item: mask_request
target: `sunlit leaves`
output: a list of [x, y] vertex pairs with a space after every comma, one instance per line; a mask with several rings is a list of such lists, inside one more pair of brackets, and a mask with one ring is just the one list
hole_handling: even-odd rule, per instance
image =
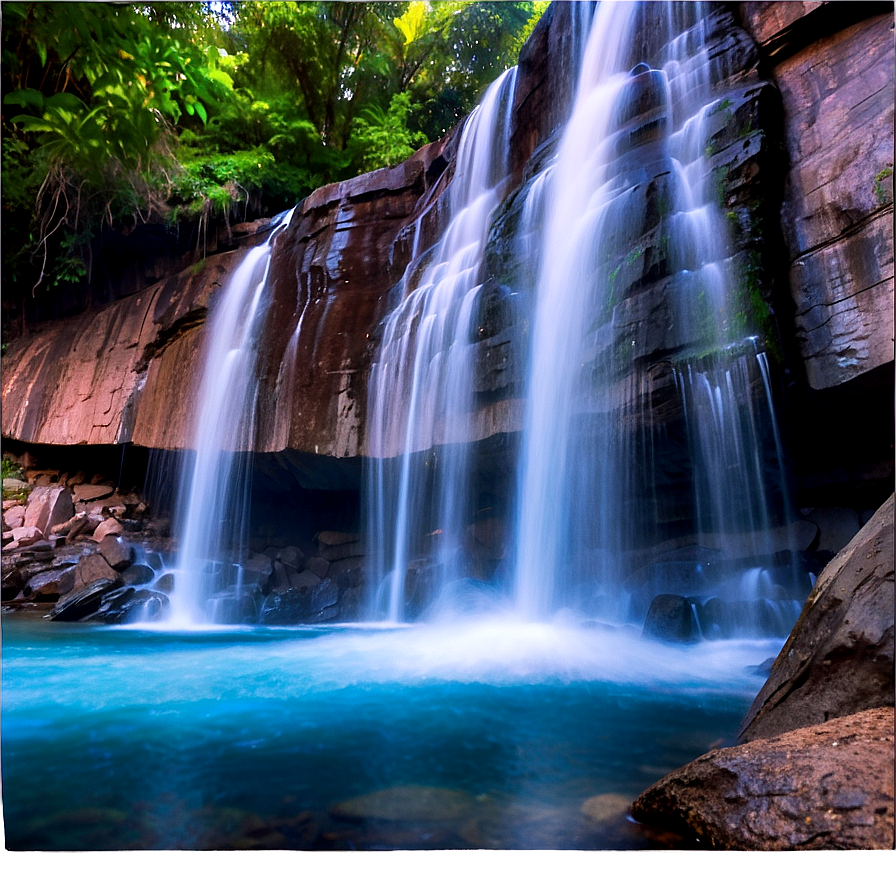
[[408, 9], [402, 16], [394, 18], [393, 22], [402, 34], [406, 45], [414, 42], [426, 33], [427, 4], [421, 0], [412, 0], [408, 5]]

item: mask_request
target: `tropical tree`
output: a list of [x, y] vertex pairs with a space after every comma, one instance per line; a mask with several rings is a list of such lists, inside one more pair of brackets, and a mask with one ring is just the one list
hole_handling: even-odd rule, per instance
[[22, 311], [28, 294], [34, 297], [90, 276], [92, 247], [104, 227], [128, 228], [149, 221], [194, 221], [198, 230], [236, 215], [272, 213], [291, 206], [321, 184], [402, 160], [419, 146], [442, 135], [473, 107], [488, 83], [515, 60], [523, 38], [546, 5], [528, 2], [244, 2], [3, 3], [2, 72], [3, 301]]

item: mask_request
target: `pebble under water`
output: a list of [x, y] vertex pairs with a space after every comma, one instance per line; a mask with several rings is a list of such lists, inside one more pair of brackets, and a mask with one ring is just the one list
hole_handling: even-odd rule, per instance
[[400, 627], [211, 628], [190, 631], [55, 623], [7, 617], [3, 621], [2, 774], [7, 848], [14, 850], [216, 849], [632, 849], [682, 845], [656, 836], [627, 818], [630, 800], [661, 775], [731, 737], [762, 680], [750, 668], [777, 651], [778, 641], [706, 642], [685, 649], [643, 642], [636, 631], [525, 623], [503, 616]]

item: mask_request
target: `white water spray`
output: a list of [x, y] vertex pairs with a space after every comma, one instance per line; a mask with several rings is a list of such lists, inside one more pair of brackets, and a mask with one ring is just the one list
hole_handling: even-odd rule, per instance
[[248, 460], [254, 444], [258, 387], [256, 368], [258, 341], [269, 305], [267, 282], [273, 245], [278, 233], [288, 225], [293, 214], [287, 211], [265, 244], [250, 250], [218, 298], [209, 318], [203, 374], [196, 400], [197, 414], [193, 442], [194, 448], [184, 460], [180, 478], [176, 532], [179, 539], [175, 587], [170, 597], [171, 625], [192, 625], [208, 622], [208, 601], [226, 588], [242, 589], [241, 568], [224, 560], [227, 555], [239, 556], [245, 543], [250, 482]]
[[372, 580], [382, 584], [373, 615], [399, 622], [404, 616], [407, 565], [425, 551], [420, 537], [437, 542], [438, 580], [429, 580], [429, 588], [456, 576], [469, 502], [468, 486], [474, 358], [470, 330], [480, 286], [479, 271], [491, 219], [506, 190], [509, 120], [516, 70], [512, 68], [494, 83], [465, 123], [458, 147], [454, 177], [447, 189], [450, 221], [439, 243], [420, 257], [418, 253], [420, 222], [415, 222], [414, 255], [404, 275], [397, 304], [384, 323], [382, 340], [370, 374], [368, 438], [369, 452], [368, 530], [374, 557]]

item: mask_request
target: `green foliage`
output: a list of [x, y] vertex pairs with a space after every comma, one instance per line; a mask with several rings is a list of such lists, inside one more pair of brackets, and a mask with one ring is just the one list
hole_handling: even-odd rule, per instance
[[0, 472], [2, 475], [0, 478], [5, 479], [11, 478], [14, 479], [21, 479], [24, 474], [22, 467], [11, 458], [5, 455], [0, 462]]
[[350, 149], [358, 160], [359, 168], [368, 169], [393, 165], [402, 161], [426, 142], [426, 134], [408, 129], [407, 118], [413, 107], [408, 93], [393, 95], [387, 111], [371, 105], [363, 111], [360, 122], [355, 126], [350, 143]]
[[403, 159], [428, 140], [438, 138], [472, 108], [490, 81], [513, 62], [547, 2], [247, 2], [224, 4], [165, 2], [129, 3], [3, 3], [3, 206], [5, 227], [3, 255], [4, 310], [23, 308], [28, 290], [36, 300], [53, 289], [90, 276], [92, 243], [104, 227], [196, 217], [203, 223], [289, 208], [318, 186]]
[[[83, 278], [88, 272], [90, 239], [104, 222], [111, 224], [122, 219], [141, 220], [163, 209], [173, 160], [170, 146], [176, 123], [189, 116], [204, 124], [210, 108], [230, 90], [230, 76], [216, 67], [220, 52], [195, 40], [201, 19], [195, 4], [8, 3], [4, 5], [3, 61], [4, 127], [4, 163], [3, 176], [4, 210], [24, 217], [9, 247], [4, 239], [4, 267], [13, 262], [12, 282], [25, 278], [26, 260], [36, 266], [32, 296], [46, 279], [53, 286]], [[26, 166], [34, 175], [21, 177]], [[13, 196], [7, 208], [7, 192]]]
[[[879, 204], [883, 205], [893, 201], [893, 191], [892, 182], [893, 170], [892, 166], [887, 166], [876, 175], [874, 181], [874, 190], [875, 196]], [[892, 181], [888, 184], [887, 185], [887, 181]], [[886, 189], [889, 185], [889, 191]]]

